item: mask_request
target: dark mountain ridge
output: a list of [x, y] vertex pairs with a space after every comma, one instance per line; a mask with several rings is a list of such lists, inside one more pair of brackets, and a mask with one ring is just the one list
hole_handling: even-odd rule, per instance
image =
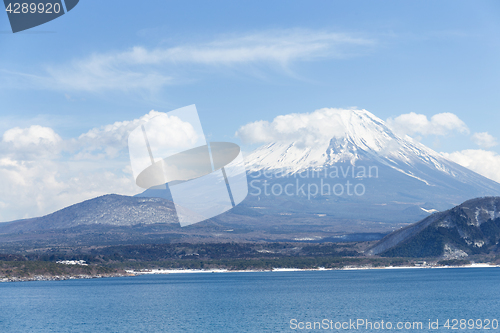
[[368, 254], [395, 257], [432, 257], [461, 258], [469, 255], [495, 253], [500, 252], [500, 197], [483, 197], [469, 200], [449, 210], [436, 213], [416, 223], [389, 234], [367, 251]]

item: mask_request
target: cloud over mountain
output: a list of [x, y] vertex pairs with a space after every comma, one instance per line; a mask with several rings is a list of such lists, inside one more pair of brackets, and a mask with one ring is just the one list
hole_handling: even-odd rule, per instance
[[412, 112], [407, 114], [403, 114], [393, 119], [389, 118], [387, 122], [390, 127], [397, 132], [402, 134], [427, 136], [428, 135], [437, 135], [442, 136], [450, 134], [454, 132], [463, 133], [469, 133], [469, 130], [467, 126], [459, 117], [452, 113], [447, 112], [433, 115], [430, 120], [423, 114], [419, 114]]
[[496, 138], [491, 135], [487, 132], [483, 132], [479, 133], [474, 133], [471, 138], [473, 142], [477, 144], [479, 146], [485, 148], [490, 148], [498, 145]]
[[500, 182], [500, 155], [494, 152], [480, 149], [477, 150], [471, 149], [467, 150], [459, 151], [451, 153], [442, 153], [442, 155], [451, 160], [461, 165], [495, 181]]
[[353, 110], [330, 108], [323, 108], [310, 113], [297, 113], [278, 116], [272, 122], [264, 121], [263, 120], [250, 123], [240, 127], [236, 134], [243, 142], [252, 144], [259, 143], [290, 141], [295, 141], [302, 145], [309, 146], [322, 141], [328, 140], [333, 137], [345, 135], [344, 117], [345, 119]]

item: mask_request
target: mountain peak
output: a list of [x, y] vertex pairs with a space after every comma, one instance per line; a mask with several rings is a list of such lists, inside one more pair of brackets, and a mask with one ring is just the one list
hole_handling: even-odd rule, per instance
[[267, 169], [287, 169], [294, 173], [310, 168], [316, 169], [332, 165], [339, 162], [349, 162], [353, 165], [360, 159], [369, 159], [385, 160], [384, 164], [393, 164], [397, 160], [405, 164], [420, 161], [433, 164], [444, 171], [446, 167], [440, 162], [442, 156], [407, 136], [403, 138], [392, 131], [385, 122], [366, 110], [320, 109], [309, 115], [300, 126], [296, 128], [295, 141], [289, 137], [262, 146], [247, 157], [247, 164], [250, 170]]
[[[329, 213], [338, 218], [351, 218], [353, 209], [357, 212], [356, 216], [372, 220], [377, 219], [411, 220], [415, 216], [421, 216], [444, 208], [448, 208], [473, 197], [500, 195], [500, 184], [448, 160], [438, 153], [407, 136], [402, 137], [396, 133], [382, 120], [365, 110], [321, 109], [309, 114], [283, 116], [274, 120], [272, 124], [264, 123], [262, 129], [276, 140], [257, 149], [246, 157], [247, 168], [252, 180], [250, 184], [251, 190], [247, 205], [276, 209], [283, 206], [283, 202], [288, 200], [295, 201], [290, 207], [299, 207], [301, 192], [289, 192], [276, 198], [265, 190], [274, 186], [276, 193], [283, 194], [279, 188], [300, 188], [299, 179], [305, 187], [323, 189], [323, 185], [345, 190], [351, 184], [363, 189], [362, 194], [354, 197], [341, 190], [336, 195], [314, 193], [304, 194], [311, 213], [319, 211]], [[299, 210], [304, 212], [306, 207]]]

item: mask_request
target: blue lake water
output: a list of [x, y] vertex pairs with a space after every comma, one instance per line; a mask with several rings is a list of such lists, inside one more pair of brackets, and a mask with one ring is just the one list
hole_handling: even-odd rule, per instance
[[[288, 272], [208, 273], [158, 275], [86, 280], [0, 283], [0, 332], [325, 332], [332, 331], [371, 332], [390, 331], [385, 326], [390, 321], [393, 331], [421, 332], [470, 331], [500, 331], [494, 320], [500, 320], [500, 268], [458, 268], [454, 269], [409, 269], [387, 270]], [[442, 327], [448, 319], [457, 319], [456, 329]], [[353, 328], [352, 323], [358, 320], [368, 321], [373, 325]], [[428, 329], [429, 321], [438, 321], [439, 330]], [[308, 323], [323, 323], [323, 328], [307, 329]], [[403, 329], [416, 322], [423, 322], [423, 328]], [[490, 321], [489, 330], [479, 329], [479, 324], [485, 325]], [[473, 321], [460, 326], [460, 319]], [[346, 328], [350, 320], [349, 328], [336, 330], [335, 325]], [[399, 322], [403, 326], [402, 330], [396, 329]], [[379, 326], [384, 320], [384, 330]]]

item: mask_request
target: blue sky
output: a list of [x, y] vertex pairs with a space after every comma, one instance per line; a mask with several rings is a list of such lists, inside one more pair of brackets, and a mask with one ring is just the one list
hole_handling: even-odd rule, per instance
[[[2, 136], [0, 177], [6, 186], [0, 191], [0, 221], [45, 214], [66, 205], [108, 192], [132, 194], [131, 179], [126, 170], [126, 155], [112, 141], [123, 122], [141, 118], [152, 110], [163, 112], [196, 103], [205, 133], [210, 140], [225, 140], [243, 144], [235, 134], [242, 125], [261, 120], [271, 121], [278, 115], [310, 112], [323, 107], [366, 109], [383, 120], [392, 119], [428, 146], [467, 166], [499, 181], [500, 151], [498, 144], [500, 117], [500, 3], [496, 1], [237, 1], [202, 1], [178, 2], [151, 0], [143, 2], [82, 0], [72, 11], [52, 22], [12, 35], [6, 14], [0, 15], [0, 132]], [[458, 121], [451, 128], [435, 127], [432, 116], [451, 113]], [[427, 123], [416, 125], [424, 115]], [[477, 164], [481, 157], [490, 162]], [[49, 146], [34, 147], [41, 142]]]

